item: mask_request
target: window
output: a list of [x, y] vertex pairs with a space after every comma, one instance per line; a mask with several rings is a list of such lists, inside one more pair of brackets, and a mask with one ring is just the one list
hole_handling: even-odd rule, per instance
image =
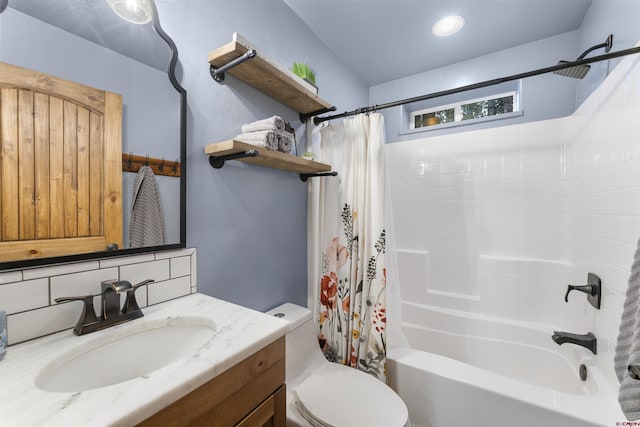
[[411, 129], [415, 129], [425, 127], [454, 122], [459, 122], [508, 113], [517, 112], [516, 95], [516, 91], [496, 95], [458, 102], [454, 104], [446, 105], [428, 109], [411, 112]]

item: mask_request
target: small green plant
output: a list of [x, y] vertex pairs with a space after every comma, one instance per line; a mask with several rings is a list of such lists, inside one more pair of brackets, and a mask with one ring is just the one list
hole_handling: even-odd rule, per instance
[[313, 84], [315, 84], [316, 80], [316, 76], [314, 71], [310, 67], [308, 64], [304, 63], [294, 62], [291, 68], [291, 71], [298, 76], [304, 79]]

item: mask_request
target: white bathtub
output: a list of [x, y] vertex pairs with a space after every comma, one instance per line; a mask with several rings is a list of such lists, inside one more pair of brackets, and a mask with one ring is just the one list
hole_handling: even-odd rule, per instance
[[[569, 344], [559, 346], [551, 340], [552, 331], [541, 325], [508, 322], [422, 305], [403, 302], [403, 332], [408, 340], [410, 348], [399, 348], [388, 351], [388, 382], [406, 402], [413, 427], [514, 426], [584, 427], [601, 426], [611, 427], [625, 420], [618, 406], [615, 392], [595, 363], [595, 358], [588, 350]], [[582, 381], [578, 374], [580, 364], [586, 364], [588, 371], [587, 381]]]

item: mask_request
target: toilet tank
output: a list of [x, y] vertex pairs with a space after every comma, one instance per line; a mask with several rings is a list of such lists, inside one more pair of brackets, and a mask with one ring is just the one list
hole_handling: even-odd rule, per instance
[[309, 376], [324, 363], [328, 363], [321, 351], [317, 339], [318, 331], [312, 317], [311, 311], [303, 307], [290, 303], [286, 303], [271, 310], [265, 313], [280, 318], [289, 322], [289, 329], [286, 335], [286, 380], [288, 388], [291, 390]]
[[312, 320], [312, 312], [306, 308], [290, 303], [285, 303], [265, 313], [280, 318], [289, 322], [289, 330], [290, 332], [308, 321]]

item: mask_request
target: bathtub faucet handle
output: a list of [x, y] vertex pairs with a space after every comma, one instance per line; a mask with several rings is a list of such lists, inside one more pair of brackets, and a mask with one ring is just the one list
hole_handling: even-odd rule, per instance
[[587, 299], [590, 304], [596, 309], [600, 309], [601, 297], [601, 279], [596, 275], [590, 272], [588, 275], [587, 285], [577, 286], [572, 285], [568, 285], [567, 290], [565, 296], [565, 302], [568, 302], [568, 297], [570, 292], [574, 290], [582, 292], [587, 294]]
[[591, 295], [593, 295], [595, 290], [593, 286], [594, 285], [586, 285], [580, 286], [568, 285], [566, 294], [565, 295], [565, 302], [568, 302], [568, 297], [570, 292], [574, 290], [575, 290]]

